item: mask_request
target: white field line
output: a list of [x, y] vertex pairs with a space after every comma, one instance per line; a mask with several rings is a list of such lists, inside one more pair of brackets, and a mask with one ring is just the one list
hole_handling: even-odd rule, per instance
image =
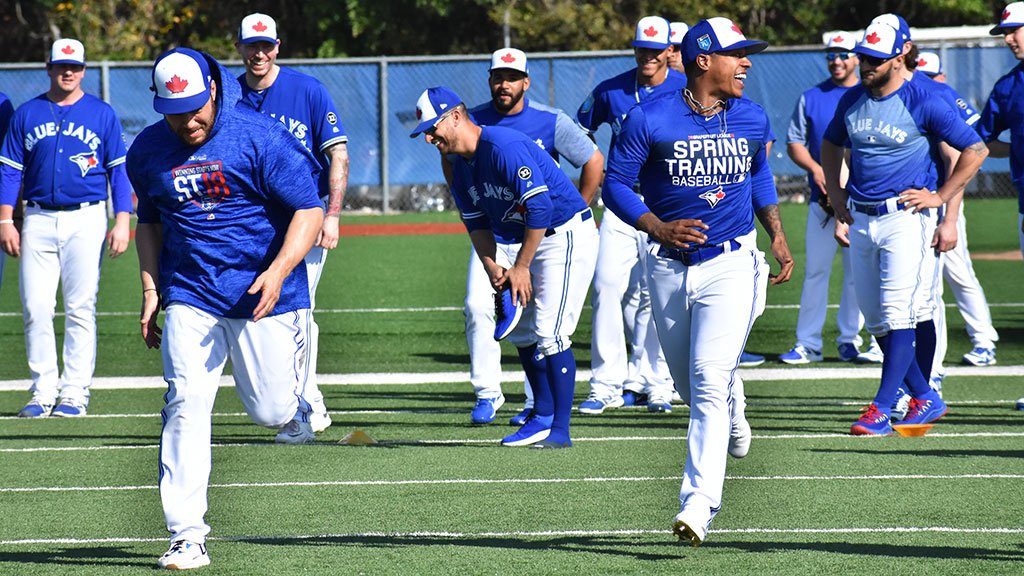
[[[134, 444], [132, 445], [41, 447], [17, 448], [0, 448], [0, 453], [77, 452], [90, 452], [112, 450], [144, 450], [157, 449], [160, 444]], [[391, 446], [493, 445], [498, 448], [499, 437], [491, 439], [449, 439], [427, 440], [378, 440], [379, 444], [385, 446]], [[821, 433], [819, 434], [794, 434], [752, 435], [753, 439], [764, 440], [848, 439], [860, 442], [878, 441], [886, 436], [853, 436], [847, 433]], [[574, 443], [591, 442], [685, 441], [687, 436], [626, 436], [573, 438]], [[930, 433], [927, 438], [1024, 438], [1024, 432], [973, 432], [971, 433]], [[212, 448], [257, 447], [278, 446], [268, 439], [268, 442], [228, 443], [213, 443]], [[332, 441], [315, 443], [311, 446], [331, 447], [338, 445]]]
[[[424, 415], [461, 414], [469, 412], [469, 408], [431, 409], [378, 409], [356, 410], [331, 410], [327, 413], [332, 416], [387, 415]], [[823, 407], [863, 407], [866, 401], [811, 401], [805, 402], [793, 401], [785, 402], [763, 401], [747, 401], [747, 407], [804, 407], [808, 408]], [[79, 419], [153, 419], [160, 418], [160, 413], [113, 413], [111, 414], [88, 414]], [[946, 403], [951, 406], [1007, 406], [1015, 403], [1016, 399], [996, 399], [994, 400], [947, 400]], [[210, 415], [215, 418], [249, 418], [246, 412], [232, 412], [222, 413], [216, 412]], [[646, 412], [646, 406], [625, 406], [615, 410]], [[0, 416], [0, 420], [23, 421], [17, 415]], [[675, 408], [684, 408], [686, 404], [676, 403]], [[513, 415], [514, 411], [505, 411]]]
[[[564, 530], [485, 532], [426, 531], [410, 532], [363, 532], [330, 534], [229, 536], [209, 537], [208, 541], [235, 542], [292, 541], [296, 542], [387, 538], [398, 539], [443, 538], [452, 540], [486, 538], [580, 537], [668, 535], [672, 532], [664, 529], [621, 529], [617, 530]], [[870, 527], [822, 528], [715, 528], [713, 534], [870, 534], [896, 534], [929, 533], [968, 535], [1024, 534], [1024, 527], [992, 527], [970, 528], [947, 526], [926, 526], [922, 527]], [[0, 540], [0, 546], [35, 545], [70, 545], [167, 542], [167, 537], [109, 537], [105, 538], [65, 538]]]
[[[316, 309], [315, 313], [320, 315], [335, 314], [391, 314], [414, 313], [449, 312], [463, 312], [463, 306], [435, 306], [433, 307], [363, 308], [332, 308]], [[96, 316], [118, 317], [139, 315], [139, 311], [99, 311]], [[1018, 302], [994, 303], [990, 301], [989, 308], [1017, 308], [1024, 307], [1024, 303]], [[768, 304], [765, 309], [774, 310], [786, 310], [799, 309], [799, 304]], [[0, 317], [21, 317], [23, 312], [6, 311], [8, 312], [0, 312]], [[956, 308], [956, 303], [945, 303], [946, 308]], [[838, 304], [829, 304], [828, 309], [838, 309]], [[56, 316], [63, 316], [64, 312], [56, 310]], [[584, 309], [589, 309], [590, 305], [585, 305]]]
[[[795, 380], [802, 381], [815, 380], [840, 382], [856, 379], [879, 380], [881, 373], [880, 367], [850, 367], [831, 368], [803, 367], [777, 368], [740, 368], [739, 373], [744, 380], [749, 382], [764, 381]], [[366, 386], [389, 385], [418, 385], [438, 383], [470, 383], [469, 371], [453, 371], [451, 372], [327, 374], [318, 375], [318, 385], [351, 385]], [[93, 377], [92, 389], [107, 390], [130, 389], [166, 389], [167, 385], [162, 377], [147, 376], [131, 377]], [[1000, 365], [987, 367], [961, 366], [950, 366], [945, 371], [948, 377], [963, 376], [1024, 377], [1024, 365]], [[31, 380], [0, 381], [0, 391], [27, 391], [31, 385]], [[501, 382], [520, 383], [524, 381], [523, 371], [503, 371], [501, 377]], [[577, 382], [588, 382], [591, 376], [591, 370], [577, 370]], [[219, 384], [223, 387], [233, 387], [234, 383], [231, 376], [222, 376]]]
[[[677, 476], [665, 477], [611, 477], [504, 479], [435, 479], [389, 480], [311, 481], [210, 484], [210, 488], [246, 488], [313, 487], [337, 487], [350, 486], [354, 487], [448, 485], [556, 484], [626, 482], [647, 482], [680, 481]], [[783, 482], [798, 481], [866, 481], [895, 480], [983, 480], [1024, 479], [1024, 474], [980, 474], [946, 475], [908, 474], [904, 475], [822, 476], [801, 475], [793, 476], [726, 476], [729, 481], [779, 481]], [[0, 487], [0, 493], [69, 492], [97, 492], [158, 490], [158, 485], [138, 485], [134, 486], [24, 487]]]

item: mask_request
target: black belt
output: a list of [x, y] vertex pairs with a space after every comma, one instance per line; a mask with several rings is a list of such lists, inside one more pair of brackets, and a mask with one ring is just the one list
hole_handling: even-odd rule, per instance
[[672, 259], [680, 262], [685, 266], [692, 266], [700, 263], [709, 261], [727, 252], [736, 251], [741, 245], [737, 240], [733, 239], [725, 243], [716, 245], [709, 245], [685, 249], [680, 249], [661, 247], [657, 255], [661, 257]]
[[545, 237], [550, 237], [562, 231], [566, 224], [572, 224], [578, 215], [580, 222], [585, 222], [593, 217], [592, 209], [588, 208], [583, 211], [575, 215], [560, 226], [547, 229], [545, 233]]
[[90, 206], [98, 205], [104, 201], [100, 200], [67, 205], [52, 205], [30, 200], [25, 201], [26, 206], [51, 211], [73, 211]]
[[851, 201], [851, 205], [854, 210], [871, 216], [881, 216], [903, 210], [905, 205], [901, 202], [897, 202], [894, 210], [885, 202], [876, 204], [874, 203], [862, 203], [854, 201]]

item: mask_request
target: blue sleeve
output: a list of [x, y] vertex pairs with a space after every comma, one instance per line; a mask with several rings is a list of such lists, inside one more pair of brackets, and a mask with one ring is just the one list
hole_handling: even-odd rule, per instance
[[597, 147], [580, 125], [572, 121], [563, 111], [558, 111], [556, 116], [554, 141], [557, 152], [574, 166], [578, 168], [582, 166], [592, 158]]
[[5, 205], [14, 206], [17, 201], [21, 186], [23, 176], [22, 171], [5, 164], [0, 164], [0, 205]]
[[802, 93], [794, 109], [787, 131], [787, 143], [796, 143], [806, 146], [807, 142], [806, 100], [805, 95]]
[[160, 213], [155, 205], [150, 201], [149, 194], [143, 174], [139, 172], [144, 170], [144, 151], [142, 154], [143, 158], [138, 158], [140, 152], [136, 147], [140, 141], [138, 137], [130, 152], [131, 156], [130, 161], [126, 163], [126, 173], [129, 180], [136, 192], [137, 202], [136, 212], [139, 224], [156, 224], [161, 223]]
[[531, 229], [544, 228], [549, 228], [554, 211], [554, 207], [549, 194], [543, 193], [531, 196], [524, 204], [526, 209], [525, 222], [526, 227]]
[[108, 176], [110, 184], [113, 203], [113, 210], [115, 214], [123, 212], [132, 213], [132, 188], [128, 179], [124, 162], [112, 168], [109, 172]]
[[0, 138], [3, 138], [7, 132], [12, 117], [14, 113], [14, 108], [10, 100], [5, 97], [0, 104]]
[[849, 136], [845, 122], [845, 115], [851, 104], [850, 100], [846, 97], [851, 93], [849, 91], [840, 101], [837, 107], [835, 114], [826, 129], [823, 138], [826, 140], [839, 147], [846, 147], [849, 140]]
[[260, 164], [258, 168], [264, 189], [274, 199], [293, 210], [300, 210], [322, 206], [317, 187], [319, 167], [311, 153], [279, 123], [272, 121], [269, 123], [279, 128], [267, 130], [259, 152]]
[[104, 167], [110, 169], [125, 162], [127, 151], [126, 139], [120, 122], [112, 108], [107, 108], [108, 116], [105, 128], [106, 133], [103, 138], [104, 157]]
[[[525, 222], [526, 228], [549, 228], [553, 211], [547, 185], [540, 166], [532, 153], [545, 154], [531, 142], [519, 141], [506, 145], [499, 154], [495, 147], [495, 162], [502, 175], [520, 204], [527, 208]], [[539, 196], [545, 196], [549, 199], [527, 202]]]
[[317, 82], [312, 114], [314, 137], [314, 148], [323, 152], [335, 144], [347, 142], [348, 139], [339, 115], [332, 99], [327, 90], [321, 83]]
[[21, 122], [17, 115], [10, 124], [9, 130], [3, 140], [3, 144], [0, 148], [0, 164], [2, 164], [2, 178], [0, 178], [0, 204], [13, 206], [17, 201], [20, 192], [23, 176], [23, 151], [22, 140], [17, 136], [22, 133], [19, 129]]
[[25, 161], [24, 156], [24, 119], [26, 113], [14, 115], [11, 121], [6, 135], [3, 140], [3, 144], [0, 148], [0, 162], [19, 170], [24, 170], [24, 165]]
[[582, 128], [590, 133], [595, 132], [599, 126], [607, 120], [607, 114], [608, 106], [603, 97], [603, 93], [599, 96], [597, 91], [602, 87], [599, 85], [595, 90], [590, 93], [585, 101], [582, 103], [577, 112], [577, 121]]
[[915, 108], [920, 116], [914, 119], [930, 133], [940, 138], [951, 146], [961, 151], [974, 144], [981, 142], [981, 138], [960, 116], [953, 105], [950, 105], [946, 98], [924, 98], [922, 106]]
[[645, 116], [642, 108], [636, 107], [630, 111], [623, 124], [621, 132], [609, 152], [608, 166], [602, 194], [605, 205], [624, 221], [635, 226], [640, 216], [651, 211], [633, 190], [633, 185], [648, 157], [650, 146], [649, 136], [647, 132]]
[[1001, 112], [1001, 102], [1000, 85], [998, 81], [991, 93], [981, 114], [981, 117], [975, 128], [984, 141], [989, 142], [996, 140], [1008, 127]]

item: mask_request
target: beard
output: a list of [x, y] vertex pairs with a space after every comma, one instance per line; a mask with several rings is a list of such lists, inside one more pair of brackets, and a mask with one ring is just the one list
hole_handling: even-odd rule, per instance
[[[517, 96], [516, 94], [504, 93], [500, 91], [492, 94], [492, 102], [496, 110], [502, 113], [506, 114], [516, 107], [523, 97], [526, 91], [520, 92]], [[503, 105], [500, 98], [502, 95], [511, 97], [508, 105]]]
[[862, 82], [866, 88], [873, 89], [881, 88], [888, 83], [891, 78], [895, 68], [890, 67], [888, 71], [883, 74], [875, 73], [873, 77], [869, 79], [863, 79]]

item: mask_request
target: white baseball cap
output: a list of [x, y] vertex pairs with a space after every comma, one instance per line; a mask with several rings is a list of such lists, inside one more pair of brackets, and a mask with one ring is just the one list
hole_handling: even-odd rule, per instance
[[854, 52], [863, 55], [886, 59], [890, 59], [902, 53], [903, 43], [900, 32], [888, 24], [882, 23], [873, 23], [865, 30], [864, 37], [858, 45], [854, 48]]
[[995, 35], [1003, 35], [1017, 27], [1024, 26], [1024, 2], [1019, 1], [1008, 4], [1004, 9], [1001, 15], [1000, 22], [990, 30], [990, 34]]
[[504, 48], [493, 52], [491, 59], [491, 64], [489, 70], [504, 69], [509, 69], [518, 71], [529, 76], [528, 64], [526, 55], [523, 51], [513, 48]]
[[920, 71], [930, 76], [934, 76], [944, 72], [941, 65], [939, 55], [933, 52], [921, 52], [918, 54], [917, 69]]
[[893, 13], [886, 13], [875, 17], [871, 22], [871, 24], [881, 23], [886, 24], [895, 29], [900, 37], [902, 42], [912, 41], [911, 33], [908, 22], [900, 15]]
[[153, 107], [156, 112], [162, 114], [180, 114], [195, 111], [204, 106], [210, 98], [210, 83], [212, 79], [208, 62], [203, 54], [188, 48], [176, 48], [162, 54], [156, 61], [152, 73], [154, 96]]
[[826, 43], [826, 49], [840, 49], [848, 51], [852, 51], [855, 47], [857, 43], [857, 35], [854, 33], [843, 31], [837, 31], [831, 34]]
[[658, 16], [647, 16], [640, 19], [636, 26], [635, 38], [631, 45], [635, 47], [662, 50], [670, 46], [670, 24], [665, 18]]
[[83, 44], [79, 41], [74, 39], [59, 39], [52, 44], [49, 64], [64, 64], [85, 65], [85, 53]]
[[681, 45], [684, 37], [689, 28], [688, 24], [684, 22], [670, 22], [670, 43], [674, 45]]
[[416, 117], [419, 122], [417, 126], [409, 136], [413, 138], [437, 125], [444, 114], [462, 103], [461, 99], [455, 92], [443, 86], [429, 88], [422, 93], [416, 104]]
[[239, 28], [238, 39], [239, 43], [245, 44], [249, 43], [262, 42], [279, 43], [276, 22], [272, 17], [261, 13], [254, 13], [244, 17]]

